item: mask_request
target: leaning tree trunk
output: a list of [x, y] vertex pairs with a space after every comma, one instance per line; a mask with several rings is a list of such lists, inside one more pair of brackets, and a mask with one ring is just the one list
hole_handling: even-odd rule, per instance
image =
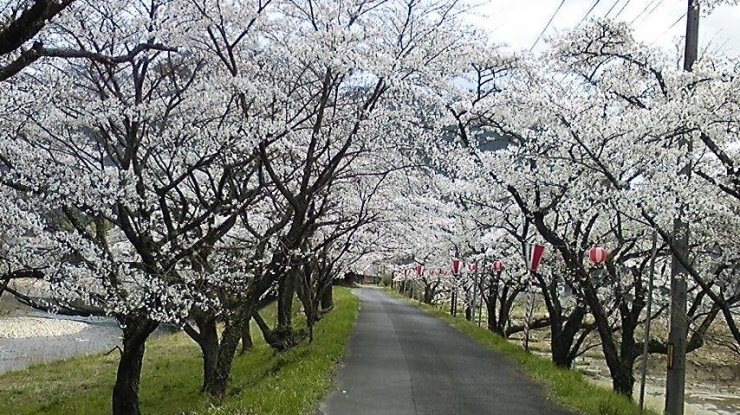
[[145, 317], [137, 316], [124, 316], [118, 319], [123, 329], [123, 348], [119, 362], [112, 398], [112, 415], [141, 415], [138, 396], [146, 339], [157, 327], [158, 323]]
[[244, 321], [244, 317], [238, 317], [234, 319], [227, 319], [225, 323], [225, 327], [222, 333], [218, 356], [213, 375], [205, 391], [213, 397], [221, 398], [225, 395], [230, 377], [232, 364], [238, 344], [241, 338]]

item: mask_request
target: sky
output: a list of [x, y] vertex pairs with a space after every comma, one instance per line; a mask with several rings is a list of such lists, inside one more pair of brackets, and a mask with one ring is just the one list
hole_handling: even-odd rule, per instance
[[[596, 5], [588, 17], [603, 17], [612, 9], [608, 16], [613, 18], [621, 10], [617, 19], [632, 23], [637, 40], [665, 49], [670, 53], [676, 53], [676, 43], [684, 44], [682, 38], [686, 28], [686, 20], [687, 0], [566, 0], [542, 38], [535, 47], [534, 51], [543, 50], [546, 46], [545, 38], [575, 27], [594, 4]], [[478, 11], [481, 16], [475, 21], [490, 32], [495, 43], [505, 44], [514, 49], [530, 49], [560, 4], [562, 0], [484, 0]], [[708, 16], [700, 18], [700, 50], [719, 51], [726, 55], [740, 57], [740, 6], [719, 6]]]

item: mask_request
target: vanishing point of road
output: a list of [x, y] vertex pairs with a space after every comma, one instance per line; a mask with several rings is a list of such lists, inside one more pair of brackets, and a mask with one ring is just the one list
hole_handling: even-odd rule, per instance
[[548, 399], [543, 388], [519, 372], [513, 363], [480, 345], [444, 322], [403, 301], [391, 297], [377, 288], [361, 288], [354, 291], [361, 301], [361, 309], [349, 345], [348, 353], [338, 376], [338, 386], [320, 406], [319, 414], [328, 415], [484, 415], [488, 414], [515, 415], [572, 415]]

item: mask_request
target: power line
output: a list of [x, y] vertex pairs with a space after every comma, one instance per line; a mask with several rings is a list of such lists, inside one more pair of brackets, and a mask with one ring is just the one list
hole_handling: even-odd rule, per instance
[[634, 24], [635, 21], [657, 1], [655, 0], [651, 0], [639, 14], [634, 18], [632, 20], [630, 23], [630, 25]]
[[688, 13], [689, 12], [683, 12], [674, 23], [665, 30], [648, 45], [652, 45], [651, 46], [656, 42], [661, 39], [664, 35], [672, 29], [680, 22], [685, 18]]
[[604, 18], [607, 18], [608, 16], [621, 1], [622, 0], [616, 0], [609, 9], [604, 16]]
[[660, 0], [647, 14], [645, 17], [643, 17], [640, 23], [641, 23], [647, 20], [652, 13], [660, 6], [661, 6], [664, 1], [665, 0]]
[[549, 27], [558, 13], [560, 11], [566, 0], [562, 0], [558, 7], [553, 14], [546, 25], [535, 41], [532, 46], [529, 50], [531, 52], [542, 37]]
[[625, 9], [629, 4], [631, 0], [627, 0], [620, 10], [617, 13], [614, 18], [615, 19], [617, 19], [619, 16]]
[[588, 16], [595, 8], [600, 2], [602, 0], [595, 0], [591, 7], [590, 8], [582, 18], [576, 26], [577, 29], [585, 20]]

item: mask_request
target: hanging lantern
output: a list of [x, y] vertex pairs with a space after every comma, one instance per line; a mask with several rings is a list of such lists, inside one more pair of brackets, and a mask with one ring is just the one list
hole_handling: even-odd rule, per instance
[[468, 263], [468, 270], [471, 272], [475, 272], [477, 268], [477, 264], [475, 263]]
[[541, 260], [544, 253], [544, 245], [536, 244], [527, 244], [525, 247], [525, 259], [527, 262], [527, 266], [530, 271], [536, 272]]
[[499, 260], [497, 260], [492, 263], [492, 269], [497, 272], [502, 272], [504, 269], [505, 268], [503, 262]]
[[608, 253], [607, 253], [606, 249], [600, 246], [593, 245], [593, 246], [589, 248], [587, 252], [589, 260], [594, 266], [599, 266], [603, 265], [607, 258]]
[[461, 267], [461, 260], [458, 258], [454, 258], [452, 261], [452, 265], [451, 267], [452, 273], [456, 275], [460, 273]]
[[433, 276], [434, 275], [436, 275], [437, 270], [433, 268], [429, 270], [429, 274]]
[[417, 266], [416, 264], [415, 270], [418, 277], [420, 277], [423, 273], [424, 269], [424, 265], [422, 264], [418, 264]]

